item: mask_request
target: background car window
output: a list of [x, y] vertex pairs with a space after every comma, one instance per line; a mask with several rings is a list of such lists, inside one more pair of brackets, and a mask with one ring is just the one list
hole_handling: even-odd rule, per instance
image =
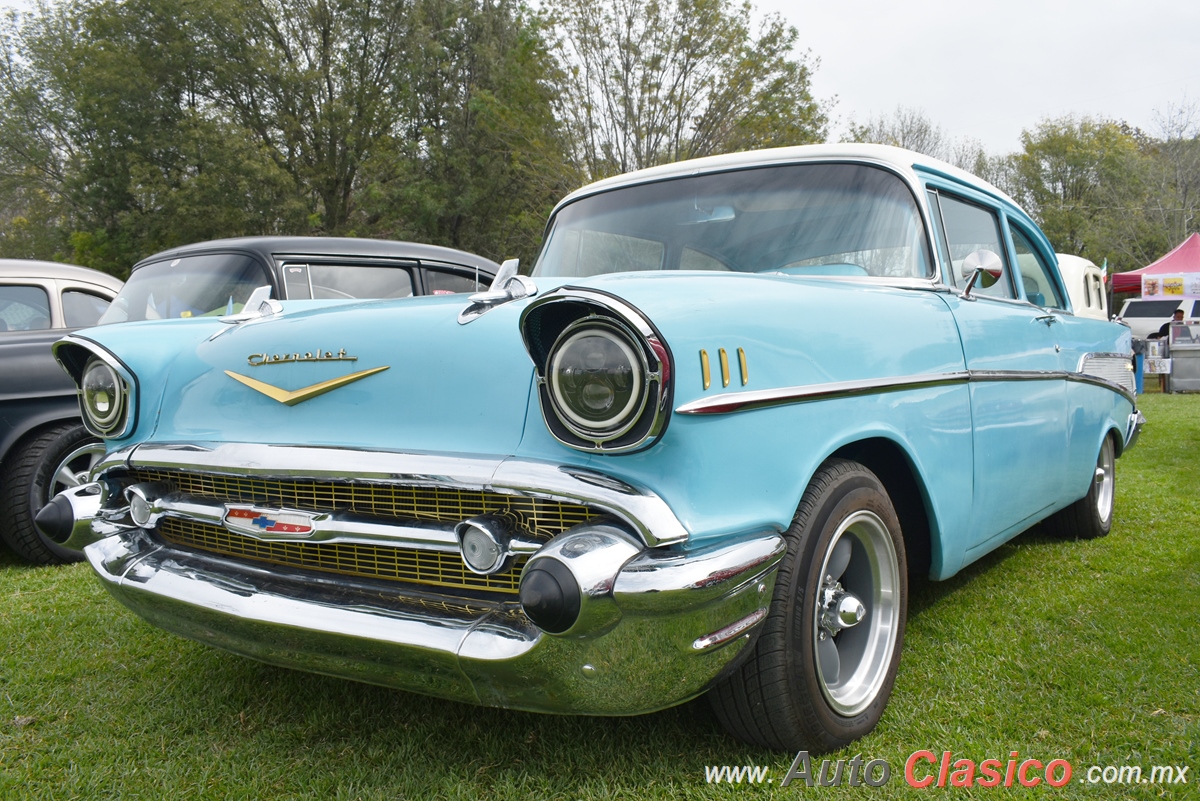
[[1010, 225], [1017, 264], [1021, 274], [1026, 299], [1039, 307], [1063, 309], [1062, 300], [1046, 266], [1036, 252], [1026, 235], [1017, 228]]
[[1139, 300], [1128, 303], [1122, 314], [1122, 317], [1131, 318], [1139, 317], [1162, 318], [1169, 318], [1180, 305], [1178, 300]]
[[412, 296], [412, 280], [409, 271], [401, 267], [311, 264], [308, 269], [314, 299], [402, 298]]
[[63, 291], [62, 298], [65, 325], [69, 328], [88, 327], [96, 325], [110, 305], [110, 300], [88, 292], [73, 290]]
[[48, 294], [41, 287], [6, 285], [0, 287], [0, 331], [11, 330], [42, 330], [51, 328], [51, 320]]
[[[952, 267], [959, 286], [963, 285], [966, 279], [961, 272], [962, 261], [971, 253], [978, 250], [987, 250], [996, 254], [1005, 262], [997, 215], [982, 207], [939, 193], [942, 216]], [[1008, 298], [1014, 297], [1007, 267], [1004, 275], [991, 287], [985, 288], [977, 284], [972, 290], [972, 294]]]
[[308, 264], [285, 264], [282, 270], [287, 299], [311, 299], [312, 293], [309, 281]]
[[428, 294], [436, 295], [443, 294], [471, 293], [487, 290], [491, 280], [485, 275], [480, 276], [477, 283], [476, 277], [472, 274], [465, 274], [441, 270], [426, 268], [425, 273], [426, 290]]
[[1191, 312], [1190, 317], [1200, 317], [1200, 301], [1196, 301], [1193, 305]]
[[155, 262], [135, 269], [99, 322], [103, 324], [133, 321], [222, 315], [240, 311], [254, 289], [272, 283], [261, 265], [251, 257], [239, 254], [204, 254]]

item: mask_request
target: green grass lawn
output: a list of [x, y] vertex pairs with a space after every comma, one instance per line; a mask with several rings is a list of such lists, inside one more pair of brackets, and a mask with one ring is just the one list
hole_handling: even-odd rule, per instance
[[[843, 797], [1072, 798], [1200, 798], [1200, 396], [1151, 395], [1141, 399], [1149, 423], [1138, 446], [1118, 463], [1116, 525], [1102, 540], [1062, 542], [1029, 531], [949, 581], [914, 586], [903, 660], [891, 704], [876, 732], [834, 757], [884, 759], [892, 766], [892, 779], [883, 789], [779, 787], [793, 757], [745, 747], [724, 735], [702, 700], [663, 713], [628, 719], [554, 717], [478, 708], [271, 667], [204, 647], [149, 627], [108, 597], [84, 565], [32, 569], [0, 553], [0, 798], [245, 799], [276, 798], [352, 799], [443, 798]], [[902, 773], [906, 757], [920, 749], [971, 759], [1068, 759], [1075, 773], [1066, 787], [918, 791], [906, 787]], [[1080, 783], [1089, 766], [1189, 765], [1188, 785], [1125, 787]], [[705, 765], [767, 765], [773, 784], [707, 784]]]

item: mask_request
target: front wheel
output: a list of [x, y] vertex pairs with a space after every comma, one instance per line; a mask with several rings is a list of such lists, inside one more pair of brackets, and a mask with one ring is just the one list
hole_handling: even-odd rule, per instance
[[1043, 527], [1056, 536], [1067, 538], [1093, 539], [1107, 535], [1111, 531], [1115, 496], [1115, 448], [1113, 435], [1105, 437], [1100, 449], [1087, 494], [1081, 499], [1059, 511], [1043, 522]]
[[786, 536], [788, 550], [778, 572], [771, 609], [752, 651], [737, 669], [713, 689], [709, 696], [717, 716], [733, 735], [752, 744], [779, 750], [821, 752], [837, 749], [870, 732], [880, 719], [891, 692], [898, 667], [906, 619], [907, 585], [904, 543], [895, 510], [881, 482], [870, 470], [855, 462], [832, 458], [821, 466], [806, 491]]

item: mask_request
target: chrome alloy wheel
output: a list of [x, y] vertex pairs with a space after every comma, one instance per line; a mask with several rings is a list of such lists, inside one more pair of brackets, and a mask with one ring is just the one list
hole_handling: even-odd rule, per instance
[[821, 578], [812, 626], [819, 684], [826, 701], [840, 714], [847, 717], [857, 715], [874, 701], [887, 677], [900, 626], [900, 580], [898, 560], [891, 536], [881, 518], [872, 511], [860, 510], [847, 517], [831, 539], [822, 561]]
[[46, 487], [46, 497], [41, 500], [43, 504], [65, 490], [82, 485], [88, 481], [92, 468], [101, 460], [105, 453], [105, 446], [100, 440], [83, 443], [66, 454], [55, 469]]
[[1115, 489], [1115, 452], [1112, 437], [1106, 436], [1102, 445], [1094, 473], [1096, 510], [1098, 517], [1102, 524], [1107, 525], [1113, 512]]

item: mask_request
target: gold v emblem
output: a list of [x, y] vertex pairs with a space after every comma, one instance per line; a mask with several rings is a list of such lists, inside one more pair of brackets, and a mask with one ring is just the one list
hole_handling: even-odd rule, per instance
[[319, 383], [293, 391], [288, 391], [255, 379], [226, 370], [226, 375], [243, 384], [285, 405], [292, 406], [374, 374], [389, 369], [388, 365], [351, 374]]

